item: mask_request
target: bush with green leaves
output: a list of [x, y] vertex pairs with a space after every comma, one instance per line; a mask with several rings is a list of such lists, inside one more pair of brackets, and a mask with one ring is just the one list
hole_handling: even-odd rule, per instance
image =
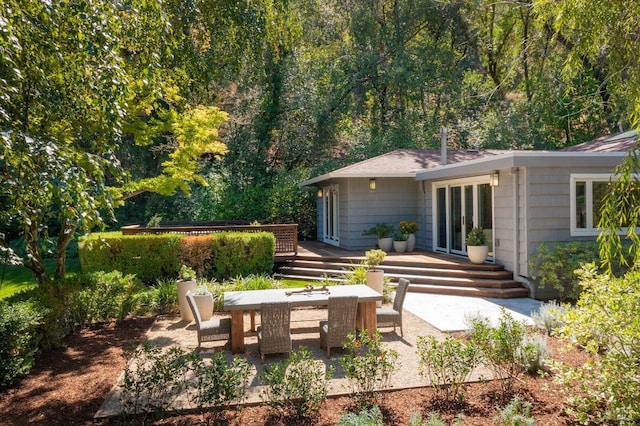
[[218, 413], [234, 404], [241, 403], [246, 394], [251, 367], [245, 358], [236, 356], [229, 364], [222, 351], [216, 351], [211, 357], [210, 361], [206, 362], [197, 355], [191, 356], [192, 368], [194, 375], [193, 391], [191, 399], [201, 409], [206, 408], [214, 413]]
[[480, 316], [469, 318], [470, 324], [469, 335], [471, 344], [478, 348], [483, 361], [492, 369], [496, 378], [501, 385], [501, 389], [504, 394], [510, 393], [516, 380], [524, 371], [519, 354], [523, 352], [529, 353], [530, 349], [522, 346], [526, 343], [523, 339], [527, 333], [527, 328], [525, 324], [514, 319], [505, 309], [501, 308], [501, 314], [497, 326], [492, 326], [489, 318]]
[[163, 279], [158, 281], [155, 285], [147, 287], [135, 296], [136, 300], [134, 313], [138, 315], [144, 315], [167, 314], [176, 312], [178, 304], [177, 295], [177, 288], [175, 280], [171, 279]]
[[544, 243], [539, 246], [537, 253], [530, 257], [529, 262], [531, 270], [531, 277], [538, 282], [543, 289], [553, 289], [557, 291], [560, 302], [579, 299], [581, 288], [578, 277], [573, 272], [586, 263], [599, 261], [599, 256], [597, 243], [591, 242], [575, 242], [548, 244]]
[[214, 301], [214, 311], [220, 311], [224, 310], [224, 292], [233, 291], [259, 290], [277, 288], [283, 288], [283, 285], [280, 281], [265, 274], [252, 274], [254, 275], [243, 276], [239, 276], [228, 281], [220, 282], [213, 280], [202, 280], [200, 281], [212, 290]]
[[215, 235], [213, 242], [213, 256], [211, 261], [213, 265], [214, 277], [218, 279], [226, 279], [238, 276], [271, 274], [273, 267], [275, 248], [275, 236], [269, 232], [222, 232]]
[[552, 335], [554, 331], [563, 325], [562, 317], [568, 308], [567, 306], [559, 303], [554, 300], [541, 304], [539, 310], [531, 314], [531, 317], [535, 325], [540, 329], [545, 330], [548, 336]]
[[516, 395], [512, 399], [507, 406], [497, 409], [497, 413], [494, 417], [494, 426], [531, 426], [535, 425], [535, 419], [531, 415], [532, 406], [531, 402], [523, 401], [520, 396]]
[[535, 333], [533, 334], [525, 334], [520, 345], [517, 349], [516, 355], [520, 363], [528, 373], [541, 373], [546, 372], [549, 368], [548, 362], [551, 356], [551, 352], [546, 337], [540, 334]]
[[12, 302], [0, 300], [0, 389], [5, 389], [14, 383], [20, 378], [28, 374], [33, 365], [37, 353], [38, 353], [41, 336], [41, 328], [45, 312], [40, 304], [33, 300]]
[[[431, 412], [426, 420], [423, 418], [422, 414], [418, 413], [413, 413], [409, 420], [409, 426], [447, 426], [447, 424], [440, 414], [436, 412]], [[456, 415], [454, 422], [453, 421], [452, 426], [463, 426], [464, 424], [465, 416], [461, 413]]]
[[420, 373], [423, 377], [427, 378], [435, 390], [438, 397], [450, 402], [462, 402], [466, 388], [465, 384], [474, 368], [478, 364], [479, 356], [478, 349], [473, 345], [468, 345], [453, 336], [446, 336], [444, 340], [440, 341], [433, 336], [418, 336], [417, 351], [420, 359], [419, 363]]
[[581, 347], [592, 356], [585, 364], [576, 366], [561, 363], [557, 364], [559, 372], [554, 378], [566, 387], [566, 402], [578, 422], [584, 424], [611, 424], [630, 425], [640, 423], [640, 392], [638, 368], [640, 355], [640, 273], [636, 270], [618, 278], [600, 275], [594, 265], [587, 265], [578, 272], [583, 290], [581, 297], [574, 308], [566, 312], [563, 318], [565, 323], [559, 330], [559, 336], [566, 341]]
[[326, 399], [328, 382], [334, 374], [333, 368], [325, 369], [324, 363], [313, 359], [311, 352], [304, 346], [292, 351], [290, 357], [267, 367], [260, 377], [265, 386], [261, 393], [262, 400], [278, 413], [285, 416], [294, 416], [298, 419], [307, 419], [317, 414], [323, 401]]
[[349, 273], [347, 276], [347, 283], [351, 285], [357, 284], [361, 284], [366, 283], [367, 279], [367, 268], [365, 264], [362, 263], [351, 267], [350, 266]]
[[124, 370], [120, 396], [119, 400], [126, 415], [152, 413], [160, 414], [169, 410], [180, 395], [189, 388], [188, 376], [190, 365], [193, 361], [193, 356], [189, 357], [186, 351], [178, 347], [172, 347], [166, 350], [144, 341], [140, 346], [132, 350], [125, 351], [124, 355], [129, 361]]
[[343, 413], [336, 425], [339, 426], [382, 426], [384, 425], [382, 412], [377, 404], [370, 408], [364, 408], [358, 413]]
[[387, 348], [383, 345], [380, 332], [376, 330], [373, 338], [365, 333], [356, 334], [351, 332], [347, 340], [342, 346], [348, 353], [340, 359], [340, 363], [344, 370], [344, 374], [351, 384], [353, 394], [361, 406], [371, 406], [378, 400], [377, 390], [387, 388], [391, 375], [396, 370], [398, 355], [397, 351]]

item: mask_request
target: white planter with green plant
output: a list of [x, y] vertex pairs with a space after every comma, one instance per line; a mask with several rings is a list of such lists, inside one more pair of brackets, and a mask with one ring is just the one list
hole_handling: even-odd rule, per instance
[[193, 321], [194, 319], [186, 298], [186, 293], [190, 291], [195, 294], [196, 288], [196, 274], [194, 270], [186, 265], [182, 265], [177, 282], [178, 301], [181, 319], [185, 321]]
[[213, 310], [214, 303], [213, 296], [210, 290], [204, 285], [199, 285], [196, 290], [193, 296], [198, 310], [201, 318], [204, 322], [212, 318]]
[[408, 241], [408, 236], [399, 232], [398, 232], [394, 234], [393, 242], [393, 246], [395, 251], [399, 253], [404, 253], [407, 249]]
[[[386, 255], [385, 251], [378, 249], [365, 251], [365, 263], [367, 267], [366, 278], [366, 285], [382, 295], [384, 288], [384, 271], [381, 269], [376, 268], [384, 259]], [[376, 306], [381, 306], [383, 302], [378, 301]]]
[[488, 256], [488, 241], [483, 229], [480, 227], [475, 227], [468, 233], [466, 238], [467, 254], [470, 261], [475, 264], [483, 264], [486, 260]]
[[392, 247], [393, 241], [392, 237], [394, 230], [393, 226], [385, 223], [378, 223], [373, 227], [369, 229], [364, 231], [362, 235], [368, 236], [370, 235], [374, 235], [378, 237], [378, 248], [386, 252], [390, 251]]
[[417, 222], [413, 221], [401, 221], [399, 224], [399, 228], [401, 233], [407, 236], [407, 251], [410, 252], [414, 251], [416, 238], [415, 234], [418, 230], [418, 226]]

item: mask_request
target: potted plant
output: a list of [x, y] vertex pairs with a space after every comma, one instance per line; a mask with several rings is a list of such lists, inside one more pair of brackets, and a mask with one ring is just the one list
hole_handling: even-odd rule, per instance
[[392, 235], [394, 231], [393, 226], [385, 223], [378, 223], [373, 227], [369, 229], [364, 231], [362, 235], [376, 235], [378, 238], [378, 248], [386, 252], [390, 251], [392, 247], [393, 241]]
[[214, 302], [212, 293], [206, 285], [202, 284], [197, 286], [197, 288], [194, 294], [194, 299], [201, 318], [203, 321], [207, 321], [212, 317]]
[[486, 235], [481, 227], [474, 227], [466, 236], [467, 253], [470, 261], [475, 264], [481, 264], [485, 262], [488, 255], [488, 244]]
[[[386, 255], [386, 252], [380, 249], [365, 251], [365, 263], [367, 268], [366, 277], [366, 284], [378, 293], [383, 294], [384, 282], [384, 270], [376, 268], [383, 261]], [[382, 302], [378, 300], [377, 305], [381, 307]]]
[[407, 235], [400, 232], [396, 232], [394, 235], [393, 240], [393, 246], [395, 251], [399, 253], [404, 253], [407, 249], [407, 241], [408, 237]]
[[193, 315], [189, 307], [186, 297], [187, 290], [195, 294], [196, 288], [196, 274], [193, 269], [186, 265], [182, 265], [178, 273], [177, 287], [179, 308], [182, 320], [189, 321], [193, 321]]
[[405, 235], [407, 235], [407, 251], [410, 252], [414, 250], [415, 246], [415, 234], [418, 230], [418, 226], [417, 222], [413, 221], [401, 221], [399, 224], [400, 232]]

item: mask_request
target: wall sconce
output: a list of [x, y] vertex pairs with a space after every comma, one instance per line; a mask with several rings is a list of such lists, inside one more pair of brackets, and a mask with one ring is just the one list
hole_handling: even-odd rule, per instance
[[374, 179], [370, 179], [369, 182], [369, 189], [372, 190], [376, 190], [376, 180]]
[[495, 187], [499, 186], [499, 173], [497, 170], [490, 175], [490, 185], [491, 187]]
[[318, 198], [322, 198], [323, 196], [323, 191], [320, 187], [317, 192], [317, 196]]

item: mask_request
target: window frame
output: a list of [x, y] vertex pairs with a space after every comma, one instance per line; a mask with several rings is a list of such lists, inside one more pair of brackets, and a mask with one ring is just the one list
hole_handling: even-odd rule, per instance
[[[615, 181], [617, 179], [615, 175], [606, 173], [598, 173], [582, 174], [570, 174], [570, 236], [597, 236], [601, 231], [593, 221], [593, 183], [598, 182], [607, 183]], [[577, 205], [576, 192], [576, 186], [577, 182], [586, 182], [585, 193], [586, 223], [587, 227], [578, 229], [576, 221], [576, 209]], [[621, 235], [626, 234], [628, 228], [621, 228], [617, 233]]]

